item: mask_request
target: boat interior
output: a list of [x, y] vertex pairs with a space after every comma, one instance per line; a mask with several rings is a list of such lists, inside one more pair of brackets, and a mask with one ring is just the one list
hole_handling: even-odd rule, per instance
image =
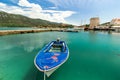
[[55, 42], [51, 43], [51, 45], [43, 52], [65, 52], [66, 48], [65, 44], [63, 43], [65, 42], [58, 42], [60, 43], [56, 42]]
[[50, 52], [62, 52], [62, 47], [64, 46], [60, 45], [55, 45], [53, 44], [49, 51]]
[[54, 42], [51, 46], [51, 47], [49, 51], [50, 52], [64, 52], [65, 50], [65, 46], [63, 42], [59, 42], [59, 43]]

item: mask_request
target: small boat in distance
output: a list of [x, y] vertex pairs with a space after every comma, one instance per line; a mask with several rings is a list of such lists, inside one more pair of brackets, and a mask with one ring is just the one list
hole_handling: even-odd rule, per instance
[[60, 41], [58, 38], [57, 41], [52, 41], [49, 43], [41, 50], [40, 51], [36, 56], [34, 60], [34, 63], [38, 70], [44, 72], [45, 76], [46, 74], [48, 78], [58, 67], [60, 67], [65, 61], [66, 63], [67, 58], [68, 60], [69, 54], [69, 50], [65, 42], [64, 41]]

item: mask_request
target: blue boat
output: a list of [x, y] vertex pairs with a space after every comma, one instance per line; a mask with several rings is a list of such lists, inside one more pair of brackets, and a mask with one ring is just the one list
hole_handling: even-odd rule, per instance
[[49, 43], [41, 50], [40, 51], [36, 56], [34, 60], [34, 63], [38, 70], [44, 72], [47, 77], [48, 77], [59, 67], [65, 62], [66, 62], [67, 58], [68, 60], [69, 54], [69, 50], [65, 42], [63, 41], [58, 40], [56, 41], [52, 41]]

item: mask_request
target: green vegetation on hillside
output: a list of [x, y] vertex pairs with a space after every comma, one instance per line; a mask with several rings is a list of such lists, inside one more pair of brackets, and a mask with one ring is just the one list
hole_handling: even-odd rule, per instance
[[50, 27], [54, 28], [58, 27], [56, 28], [68, 28], [69, 26], [69, 28], [74, 26], [66, 24], [52, 22], [40, 19], [32, 19], [21, 15], [11, 14], [4, 12], [0, 12], [0, 26], [15, 27], [45, 27], [50, 28], [48, 27], [52, 28]]

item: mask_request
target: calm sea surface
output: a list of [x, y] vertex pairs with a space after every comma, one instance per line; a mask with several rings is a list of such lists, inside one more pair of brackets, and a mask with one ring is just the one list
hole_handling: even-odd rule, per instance
[[20, 34], [14, 35], [0, 36], [0, 80], [43, 80], [43, 73], [39, 72], [34, 65], [33, 61], [35, 56], [42, 47], [52, 40], [57, 40], [55, 39], [59, 37], [63, 40], [65, 40], [68, 45], [70, 53], [69, 60], [68, 58], [67, 62], [57, 69], [47, 80], [120, 80], [120, 34], [118, 33], [97, 32], [91, 32], [93, 31], [88, 32], [80, 31], [79, 33], [59, 32], [48, 32], [38, 33]]
[[0, 30], [31, 30], [36, 29], [45, 30], [45, 28], [39, 28], [27, 27], [0, 27]]

